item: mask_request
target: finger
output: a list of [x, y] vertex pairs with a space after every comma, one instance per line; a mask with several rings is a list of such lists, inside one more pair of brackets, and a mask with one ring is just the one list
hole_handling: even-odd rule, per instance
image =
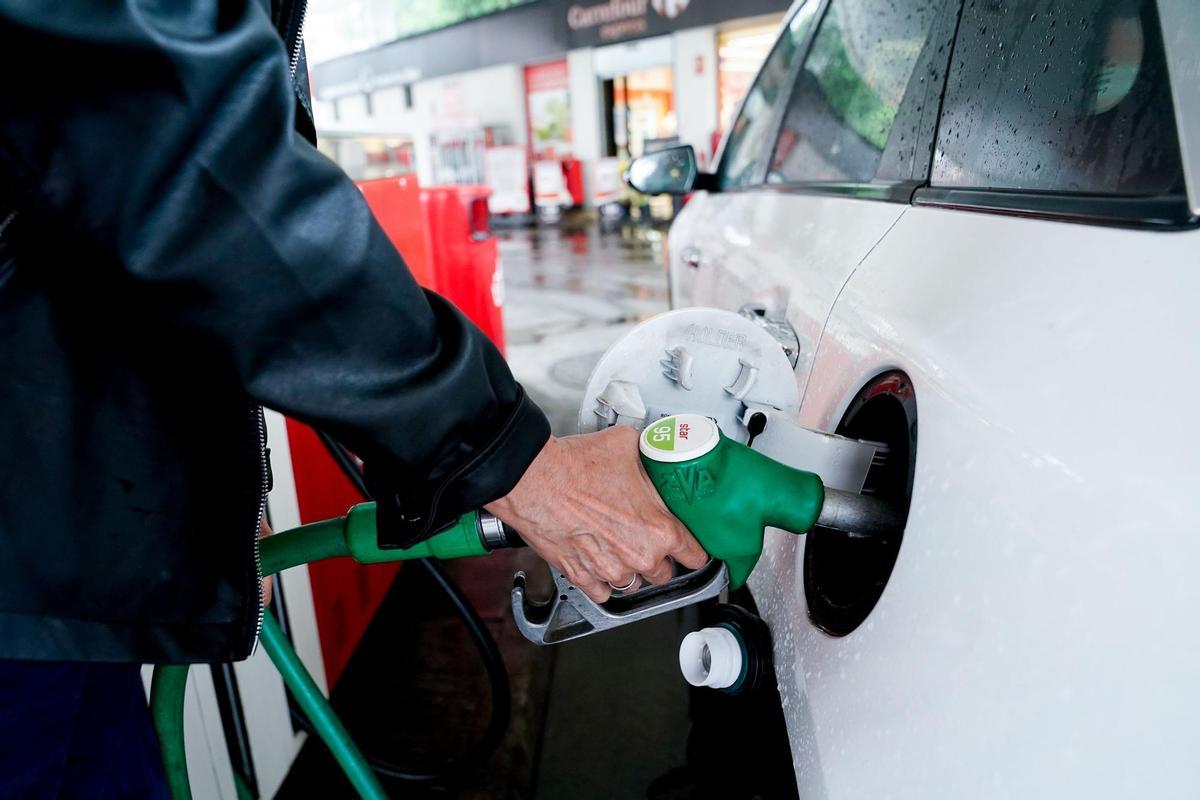
[[642, 576], [649, 584], [660, 585], [666, 583], [671, 580], [674, 574], [674, 567], [670, 559], [664, 558], [654, 569], [648, 572], [643, 572]]
[[601, 604], [609, 600], [612, 595], [612, 588], [606, 582], [589, 580], [587, 581], [575, 582], [574, 585], [595, 603]]
[[636, 592], [644, 583], [640, 575], [634, 575], [618, 582], [608, 582], [614, 594], [621, 595], [627, 595]]
[[636, 577], [638, 571], [635, 565], [630, 565], [620, 558], [595, 536], [588, 535], [578, 537], [578, 558], [585, 570], [593, 577], [614, 587], [623, 587], [630, 583], [631, 577]]
[[575, 588], [581, 591], [595, 602], [602, 603], [608, 600], [612, 592], [611, 588], [607, 583], [592, 576], [581, 564], [580, 560], [577, 556], [565, 558], [559, 570]]
[[682, 529], [679, 539], [679, 543], [673, 548], [670, 554], [677, 562], [691, 569], [698, 569], [706, 564], [709, 560], [709, 555], [687, 529]]

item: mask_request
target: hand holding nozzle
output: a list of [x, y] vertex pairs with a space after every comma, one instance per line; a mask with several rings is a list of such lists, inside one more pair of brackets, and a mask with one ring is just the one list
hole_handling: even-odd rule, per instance
[[526, 543], [596, 603], [608, 601], [615, 587], [635, 589], [642, 578], [652, 584], [663, 584], [673, 577], [672, 559], [693, 570], [708, 561], [708, 555], [684, 525], [671, 514], [638, 462], [636, 446], [638, 431], [616, 426], [600, 432], [559, 439], [552, 438], [510, 494], [485, 508], [520, 531]]

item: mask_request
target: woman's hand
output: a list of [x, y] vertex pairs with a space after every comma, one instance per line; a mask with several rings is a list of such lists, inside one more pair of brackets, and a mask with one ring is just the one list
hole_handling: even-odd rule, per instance
[[637, 430], [619, 425], [600, 432], [558, 439], [552, 437], [509, 495], [486, 506], [488, 511], [518, 530], [526, 543], [597, 603], [608, 599], [613, 588], [641, 582], [662, 583], [672, 578], [672, 559], [691, 569], [702, 567], [709, 557], [684, 525], [670, 513], [640, 465]]

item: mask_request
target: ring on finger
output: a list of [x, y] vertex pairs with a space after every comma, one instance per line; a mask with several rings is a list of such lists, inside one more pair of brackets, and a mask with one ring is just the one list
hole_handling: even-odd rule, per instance
[[631, 590], [634, 587], [638, 580], [638, 575], [635, 573], [628, 583], [623, 586], [617, 586], [609, 582], [608, 585], [616, 592], [623, 592]]

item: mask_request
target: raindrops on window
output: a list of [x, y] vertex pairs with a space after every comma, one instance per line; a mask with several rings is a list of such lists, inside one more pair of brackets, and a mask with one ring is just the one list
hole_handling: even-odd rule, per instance
[[1096, 194], [1159, 195], [1181, 190], [1182, 172], [1170, 94], [1154, 0], [1076, 0], [1066, 17], [1063, 4], [1052, 0], [1026, 0], [1019, 2], [970, 4], [964, 9], [945, 96], [932, 175], [934, 186]]
[[[935, 25], [947, 3], [943, 0], [915, 0], [883, 6], [875, 0], [832, 0], [819, 26], [797, 78], [771, 162], [768, 180], [778, 182], [869, 182], [884, 172], [902, 179], [911, 176], [914, 151], [911, 142], [917, 140], [927, 88], [939, 86], [948, 50], [948, 39], [933, 40]], [[912, 96], [912, 113], [901, 114], [904, 98]]]

